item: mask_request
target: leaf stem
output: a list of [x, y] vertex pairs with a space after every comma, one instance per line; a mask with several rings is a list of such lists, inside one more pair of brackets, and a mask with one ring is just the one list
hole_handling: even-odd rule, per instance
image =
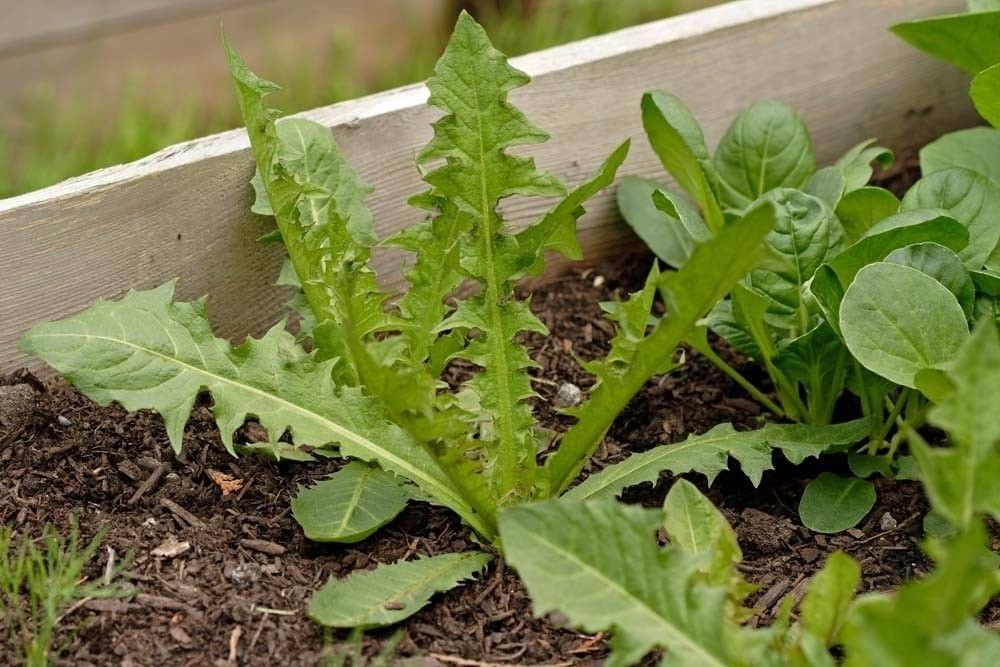
[[780, 407], [738, 371], [730, 365], [716, 353], [710, 344], [700, 345], [698, 339], [691, 339], [687, 342], [715, 365], [719, 369], [743, 388], [755, 400], [776, 416], [782, 418], [786, 416], [784, 410]]

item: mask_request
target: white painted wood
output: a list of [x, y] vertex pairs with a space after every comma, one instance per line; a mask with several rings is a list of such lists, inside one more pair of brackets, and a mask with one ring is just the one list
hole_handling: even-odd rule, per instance
[[[680, 95], [703, 123], [709, 143], [714, 143], [737, 111], [755, 100], [774, 97], [794, 105], [809, 123], [820, 161], [829, 161], [860, 140], [873, 136], [898, 149], [917, 146], [939, 133], [976, 122], [966, 98], [967, 79], [957, 71], [934, 62], [900, 42], [885, 29], [900, 20], [961, 10], [962, 0], [745, 0], [516, 58], [515, 64], [535, 77], [531, 85], [514, 92], [511, 99], [553, 138], [533, 151], [540, 165], [575, 183], [591, 172], [625, 136], [633, 136], [633, 150], [622, 172], [656, 176], [662, 173], [642, 134], [638, 105], [642, 91], [660, 87]], [[272, 285], [280, 260], [279, 253], [252, 241], [267, 225], [247, 212], [251, 196], [247, 182], [254, 169], [244, 131], [233, 131], [174, 146], [136, 163], [97, 172], [33, 193], [0, 201], [0, 372], [27, 363], [14, 349], [16, 338], [33, 323], [77, 312], [99, 297], [116, 297], [129, 287], [148, 288], [177, 276], [182, 298], [210, 293], [209, 308], [220, 334], [235, 338], [260, 330], [282, 316], [285, 295]], [[352, 163], [377, 191], [369, 200], [381, 236], [420, 220], [421, 212], [406, 207], [406, 197], [421, 189], [412, 156], [430, 136], [429, 124], [437, 115], [425, 106], [426, 88], [418, 85], [307, 112], [307, 116], [330, 126]], [[611, 191], [593, 200], [579, 232], [589, 262], [618, 252], [633, 239], [618, 222]], [[504, 206], [514, 223], [533, 220], [547, 204], [528, 198]], [[399, 285], [399, 256], [383, 255], [376, 259], [384, 281]]]

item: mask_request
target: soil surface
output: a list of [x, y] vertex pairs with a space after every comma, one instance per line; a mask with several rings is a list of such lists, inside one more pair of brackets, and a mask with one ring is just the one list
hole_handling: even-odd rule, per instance
[[[304, 615], [309, 597], [327, 578], [388, 562], [476, 547], [471, 534], [448, 511], [414, 502], [399, 518], [367, 540], [354, 545], [319, 545], [304, 539], [288, 508], [296, 487], [327, 475], [337, 463], [299, 464], [230, 457], [221, 445], [207, 399], [196, 407], [186, 429], [183, 453], [174, 457], [158, 415], [95, 405], [59, 378], [43, 383], [24, 373], [0, 379], [0, 522], [36, 534], [46, 522], [64, 526], [76, 515], [87, 539], [101, 528], [108, 530], [102, 548], [86, 571], [90, 578], [100, 578], [110, 558], [119, 564], [131, 553], [121, 577], [135, 589], [129, 598], [85, 601], [63, 623], [77, 632], [62, 637], [67, 644], [60, 665], [309, 665], [325, 663], [351, 644], [343, 633], [325, 633]], [[808, 578], [835, 549], [851, 553], [862, 564], [865, 590], [888, 589], [930, 567], [918, 547], [927, 505], [917, 483], [878, 483], [878, 505], [858, 528], [833, 536], [812, 533], [798, 523], [795, 507], [807, 480], [820, 470], [816, 463], [795, 468], [779, 465], [756, 489], [737, 471], [722, 474], [708, 492], [736, 528], [745, 556], [743, 572], [760, 587], [752, 600], [769, 618], [783, 594], [801, 595]], [[366, 635], [362, 649], [369, 656], [395, 641], [393, 664], [591, 664], [606, 656], [605, 639], [560, 628], [556, 618], [534, 619], [526, 592], [513, 572], [496, 562], [475, 582], [440, 596], [396, 630]], [[576, 361], [604, 356], [614, 331], [597, 304], [638, 288], [652, 260], [647, 256], [634, 256], [614, 266], [578, 272], [533, 291], [532, 308], [551, 330], [552, 336], [526, 338], [537, 368], [535, 409], [544, 424], [555, 431], [568, 424], [551, 403], [564, 382], [574, 383], [586, 393], [593, 382]], [[649, 383], [611, 429], [593, 464], [602, 467], [636, 451], [679, 440], [728, 420], [743, 429], [757, 427], [764, 418], [760, 407], [705, 359], [689, 351], [683, 368]], [[660, 504], [669, 481], [665, 475], [659, 484], [629, 490], [626, 501]], [[764, 380], [756, 366], [724, 350], [727, 359], [754, 380]], [[0, 627], [0, 665], [18, 661]], [[243, 442], [261, 439], [260, 427], [250, 423], [239, 433]], [[833, 460], [821, 469], [836, 469], [844, 463]], [[464, 369], [454, 367], [451, 380], [459, 380]], [[998, 622], [995, 607], [986, 620]], [[704, 478], [692, 477], [704, 490]]]

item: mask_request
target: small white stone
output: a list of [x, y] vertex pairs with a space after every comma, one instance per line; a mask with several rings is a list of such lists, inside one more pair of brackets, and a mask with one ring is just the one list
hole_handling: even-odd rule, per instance
[[577, 385], [567, 382], [560, 385], [553, 402], [557, 407], [564, 408], [579, 405], [582, 399], [582, 391]]
[[72, 423], [69, 419], [62, 415], [58, 415], [57, 420], [58, 424], [63, 427], [68, 427], [72, 425]]
[[884, 512], [880, 519], [879, 525], [881, 530], [885, 531], [894, 530], [898, 525], [897, 520], [888, 512]]
[[593, 287], [597, 288], [602, 286], [605, 282], [604, 276], [600, 275], [596, 275], [593, 280]]

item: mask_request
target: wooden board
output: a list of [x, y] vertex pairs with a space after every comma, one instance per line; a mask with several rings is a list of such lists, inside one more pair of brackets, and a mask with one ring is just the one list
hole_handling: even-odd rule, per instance
[[[704, 124], [709, 143], [715, 143], [737, 110], [760, 98], [779, 98], [795, 106], [808, 121], [820, 161], [829, 161], [856, 142], [873, 136], [898, 149], [917, 146], [942, 132], [976, 122], [966, 98], [967, 79], [957, 71], [929, 60], [885, 31], [899, 20], [961, 10], [963, 0], [745, 0], [520, 57], [514, 63], [536, 77], [533, 83], [511, 95], [530, 118], [553, 135], [548, 143], [534, 151], [540, 164], [574, 183], [592, 171], [625, 136], [633, 136], [633, 150], [622, 172], [658, 176], [662, 171], [642, 135], [637, 103], [645, 89], [664, 88], [680, 95]], [[268, 226], [248, 212], [252, 162], [244, 132], [234, 131], [175, 146], [135, 163], [98, 172], [0, 203], [0, 372], [30, 363], [15, 351], [16, 339], [33, 323], [74, 313], [100, 297], [116, 297], [129, 287], [148, 288], [176, 277], [184, 299], [210, 293], [209, 308], [220, 334], [233, 338], [260, 331], [283, 315], [286, 295], [272, 285], [280, 263], [279, 249], [261, 247], [252, 240]], [[405, 206], [407, 196], [420, 190], [413, 154], [428, 138], [433, 111], [425, 107], [426, 89], [418, 85], [315, 110], [306, 115], [331, 127], [352, 163], [377, 190], [370, 200], [380, 234], [385, 235], [419, 220], [422, 213]], [[581, 224], [581, 241], [590, 262], [617, 253], [632, 238], [619, 223], [610, 191], [595, 199]], [[520, 199], [505, 206], [513, 221], [533, 220], [547, 203]], [[391, 285], [399, 284], [399, 257], [383, 256], [378, 259], [381, 276]]]

